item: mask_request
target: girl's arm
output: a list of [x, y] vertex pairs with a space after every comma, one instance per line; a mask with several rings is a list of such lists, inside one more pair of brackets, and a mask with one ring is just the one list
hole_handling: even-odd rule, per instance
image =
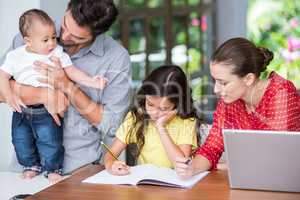
[[174, 117], [176, 116], [176, 110], [175, 110], [168, 113], [156, 121], [156, 127], [159, 133], [161, 141], [167, 153], [168, 157], [171, 161], [173, 164], [174, 167], [176, 162], [176, 157], [189, 157], [191, 154], [192, 149], [192, 145], [187, 144], [177, 145], [175, 144], [173, 140], [170, 136], [165, 126], [167, 123], [169, 121]]
[[[114, 175], [124, 175], [129, 174], [129, 165], [128, 167], [125, 163], [115, 159], [108, 151], [105, 155], [104, 159], [104, 163], [106, 170], [110, 173]], [[127, 145], [121, 141], [121, 140], [116, 137], [114, 140], [112, 145], [110, 149], [113, 154], [117, 157], [119, 156], [121, 152], [125, 149]]]
[[192, 145], [187, 144], [177, 145], [173, 142], [173, 140], [170, 136], [168, 132], [165, 128], [161, 128], [163, 129], [159, 129], [160, 137], [162, 143], [165, 149], [170, 160], [172, 161], [173, 165], [175, 167], [176, 157], [186, 157], [186, 158], [190, 156], [192, 151]]
[[204, 144], [197, 149], [196, 154], [192, 161], [187, 165], [186, 160], [188, 159], [180, 157], [176, 158], [175, 170], [180, 177], [184, 178], [188, 178], [200, 172], [212, 169], [215, 169], [218, 162], [224, 150], [223, 139], [221, 130], [224, 126], [225, 120], [225, 105], [223, 101], [219, 101], [215, 113], [214, 111], [213, 123], [212, 127], [207, 138], [206, 139]]

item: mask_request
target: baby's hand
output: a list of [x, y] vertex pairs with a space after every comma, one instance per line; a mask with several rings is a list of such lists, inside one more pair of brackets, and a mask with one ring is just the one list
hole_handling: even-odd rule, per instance
[[95, 81], [95, 85], [96, 87], [94, 88], [100, 89], [104, 89], [106, 85], [108, 80], [106, 80], [108, 79], [102, 76], [98, 75], [96, 76], [94, 76], [93, 79]]

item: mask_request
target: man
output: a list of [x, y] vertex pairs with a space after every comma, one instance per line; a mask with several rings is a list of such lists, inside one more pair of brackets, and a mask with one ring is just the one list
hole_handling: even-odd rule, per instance
[[[59, 43], [70, 56], [73, 64], [91, 76], [100, 75], [105, 76], [108, 80], [105, 90], [98, 90], [76, 85], [67, 77], [57, 58], [52, 57], [53, 65], [49, 65], [36, 61], [37, 68], [35, 69], [49, 78], [41, 81], [52, 85], [56, 89], [52, 90], [47, 88], [34, 88], [29, 86], [19, 85], [13, 82], [12, 83], [15, 92], [22, 100], [26, 105], [40, 104], [44, 104], [47, 109], [57, 123], [61, 123], [58, 116], [63, 116], [63, 112], [70, 101], [70, 105], [64, 115], [64, 145], [65, 149], [64, 172], [70, 172], [80, 167], [100, 159], [103, 153], [100, 144], [100, 140], [104, 139], [105, 142], [110, 143], [130, 104], [131, 67], [128, 52], [110, 37], [104, 34], [110, 27], [116, 19], [118, 12], [112, 0], [71, 0], [61, 22], [56, 24]], [[23, 44], [21, 36], [17, 35], [14, 39], [11, 50]]]

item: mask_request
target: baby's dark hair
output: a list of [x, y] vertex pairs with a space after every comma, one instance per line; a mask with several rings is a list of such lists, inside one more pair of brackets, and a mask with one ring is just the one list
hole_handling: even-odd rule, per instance
[[52, 19], [50, 18], [48, 14], [41, 10], [37, 9], [31, 9], [27, 11], [26, 11], [20, 16], [19, 21], [19, 30], [22, 36], [25, 37], [29, 35], [29, 31], [32, 26], [34, 22], [34, 21], [38, 20], [43, 23], [47, 25], [54, 25], [54, 23]]

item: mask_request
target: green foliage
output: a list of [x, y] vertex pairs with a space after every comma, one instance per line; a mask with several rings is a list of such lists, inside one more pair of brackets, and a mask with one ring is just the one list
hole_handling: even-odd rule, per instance
[[190, 57], [190, 59], [188, 71], [189, 74], [192, 74], [198, 71], [199, 71], [199, 67], [200, 63], [201, 55], [198, 49], [192, 48], [191, 47], [188, 51], [188, 53]]
[[[248, 20], [247, 24], [248, 28], [248, 38], [254, 42], [259, 46], [263, 46], [274, 52], [274, 59], [268, 67], [268, 72], [275, 71], [284, 77], [294, 82], [297, 88], [300, 88], [300, 67], [300, 56], [298, 57], [291, 58], [290, 56], [298, 52], [298, 50], [300, 55], [300, 48], [291, 48], [288, 42], [290, 38], [300, 39], [300, 0], [250, 0], [249, 3]], [[266, 77], [268, 73], [264, 73], [263, 76]]]
[[148, 1], [148, 7], [153, 8], [158, 7], [162, 7], [164, 3], [164, 0], [152, 0]]

